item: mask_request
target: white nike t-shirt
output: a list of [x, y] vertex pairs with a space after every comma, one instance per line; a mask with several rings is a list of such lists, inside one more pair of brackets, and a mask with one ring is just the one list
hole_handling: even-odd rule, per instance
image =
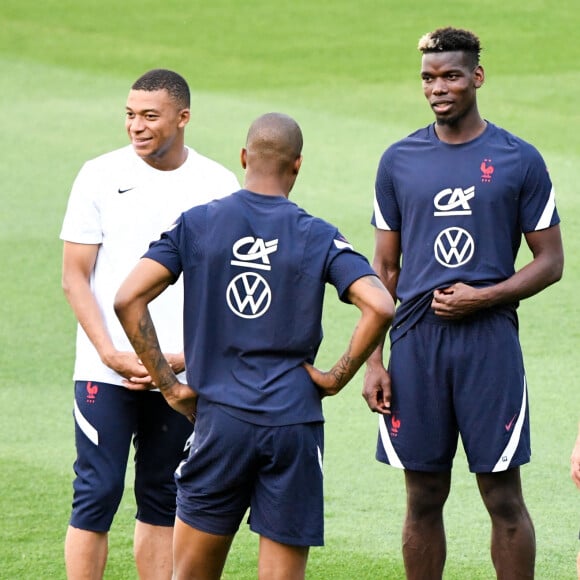
[[[80, 171], [73, 185], [60, 236], [62, 240], [84, 244], [100, 244], [95, 266], [91, 279], [91, 286], [102, 313], [113, 343], [118, 350], [133, 350], [113, 310], [114, 297], [120, 285], [148, 248], [150, 243], [169, 227], [183, 211], [239, 190], [240, 186], [234, 173], [189, 148], [186, 162], [174, 171], [159, 171], [144, 162], [129, 145], [86, 162]], [[182, 284], [179, 280], [150, 304], [150, 312], [156, 328], [162, 350], [168, 353], [180, 353], [183, 349], [183, 295]], [[89, 380], [121, 385], [123, 378], [101, 362], [99, 355], [79, 324], [77, 332], [74, 380]]]

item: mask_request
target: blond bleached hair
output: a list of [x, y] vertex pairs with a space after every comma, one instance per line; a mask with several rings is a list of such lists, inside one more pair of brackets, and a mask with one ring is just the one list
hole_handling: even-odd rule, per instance
[[419, 39], [418, 48], [423, 54], [429, 53], [459, 51], [468, 54], [473, 61], [474, 66], [479, 64], [481, 50], [480, 40], [474, 33], [468, 30], [451, 27], [444, 27], [425, 34]]

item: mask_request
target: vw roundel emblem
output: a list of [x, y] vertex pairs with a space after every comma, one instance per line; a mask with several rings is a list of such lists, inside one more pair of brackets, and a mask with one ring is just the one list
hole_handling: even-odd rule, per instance
[[249, 319], [261, 317], [268, 310], [271, 303], [272, 293], [267, 281], [259, 274], [252, 272], [243, 272], [232, 279], [227, 288], [226, 293], [226, 297], [227, 303], [231, 311], [238, 316]]
[[470, 261], [473, 256], [475, 248], [475, 243], [470, 233], [463, 228], [455, 227], [451, 227], [442, 231], [437, 237], [434, 244], [434, 251], [435, 257], [440, 264], [448, 268], [455, 268], [463, 265]]

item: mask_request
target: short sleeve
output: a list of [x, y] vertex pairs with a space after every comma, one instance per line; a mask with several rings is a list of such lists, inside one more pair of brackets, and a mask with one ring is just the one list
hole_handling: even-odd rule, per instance
[[175, 280], [178, 279], [183, 269], [180, 248], [183, 244], [184, 234], [184, 219], [182, 214], [169, 230], [163, 232], [159, 240], [152, 242], [143, 257], [151, 259], [165, 266], [174, 276]]
[[392, 178], [392, 158], [394, 151], [391, 147], [382, 156], [378, 166], [375, 184], [374, 209], [371, 222], [377, 229], [399, 231], [401, 226], [401, 219], [400, 212], [395, 193], [395, 189]]
[[351, 284], [361, 277], [372, 275], [376, 275], [366, 258], [361, 254], [354, 250], [353, 247], [337, 230], [328, 252], [327, 261], [327, 277], [326, 281], [331, 284], [336, 288], [340, 300], [349, 303], [346, 293]]
[[520, 199], [520, 217], [522, 232], [527, 233], [548, 228], [559, 223], [560, 219], [557, 212], [555, 200], [555, 192], [544, 160], [541, 155], [533, 146], [526, 144], [522, 151], [523, 184]]
[[73, 183], [60, 235], [62, 240], [78, 243], [89, 244], [101, 244], [103, 237], [102, 228], [97, 196], [95, 188], [98, 181], [92, 170], [91, 162], [87, 162], [82, 167]]

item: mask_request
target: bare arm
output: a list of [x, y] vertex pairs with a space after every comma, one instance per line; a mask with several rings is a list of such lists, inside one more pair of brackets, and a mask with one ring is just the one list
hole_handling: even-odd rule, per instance
[[94, 268], [99, 247], [95, 244], [79, 244], [65, 241], [63, 251], [62, 283], [63, 291], [78, 321], [97, 351], [103, 363], [127, 379], [137, 377], [149, 383], [148, 373], [134, 352], [118, 351], [113, 344], [103, 318], [101, 311], [90, 286], [90, 278]]
[[383, 340], [386, 331], [392, 319], [394, 312], [393, 300], [378, 278], [374, 276], [366, 276], [357, 280], [349, 287], [347, 296], [352, 303], [360, 309], [361, 316], [353, 332], [347, 349], [329, 372], [322, 372], [310, 365], [305, 365], [306, 369], [323, 396], [335, 395], [348, 383], [375, 348], [379, 341]]
[[447, 288], [435, 291], [432, 303], [432, 307], [437, 315], [447, 318], [460, 318], [481, 309], [503, 304], [513, 303], [534, 295], [560, 279], [562, 275], [564, 259], [560, 229], [557, 225], [550, 228], [535, 232], [531, 232], [525, 235], [526, 242], [532, 253], [534, 259], [509, 278], [502, 282], [492, 286], [483, 288], [474, 288], [466, 284], [458, 283]]
[[[400, 242], [400, 232], [380, 230], [375, 231], [375, 252], [373, 262], [373, 267], [394, 301], [396, 300], [396, 291], [400, 270], [401, 249]], [[384, 366], [383, 359], [384, 339], [382, 339], [377, 347], [368, 359], [362, 394], [371, 410], [384, 414], [390, 414], [391, 385], [390, 377]]]
[[580, 489], [580, 425], [579, 423], [577, 437], [572, 451], [571, 460], [571, 475], [572, 479], [576, 486]]
[[161, 392], [171, 407], [192, 419], [195, 417], [197, 395], [189, 386], [179, 382], [172, 367], [161, 351], [157, 335], [147, 305], [166, 289], [173, 280], [173, 275], [169, 270], [154, 260], [142, 258], [120, 287], [116, 295], [114, 305], [115, 311], [135, 351], [149, 373], [154, 384]]

